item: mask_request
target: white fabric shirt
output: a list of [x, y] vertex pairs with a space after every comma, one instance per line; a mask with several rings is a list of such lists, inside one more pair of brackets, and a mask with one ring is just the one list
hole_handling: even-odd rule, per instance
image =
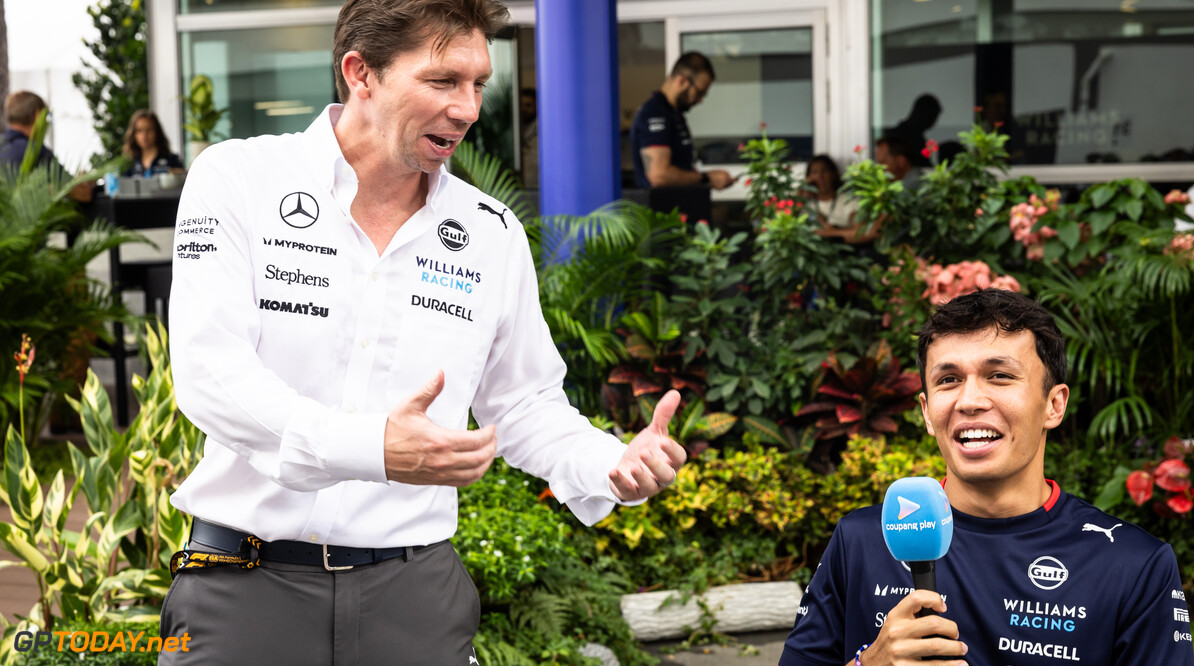
[[446, 387], [427, 411], [430, 418], [444, 428], [466, 429], [470, 405], [479, 424], [497, 424], [498, 454], [515, 466], [549, 481], [553, 494], [588, 525], [602, 519], [615, 503], [607, 478], [626, 446], [595, 428], [568, 403], [560, 386], [566, 371], [542, 317], [533, 262], [524, 230], [505, 206], [442, 170], [430, 175], [426, 205], [403, 224], [382, 255], [348, 213], [357, 189], [356, 175], [344, 159], [332, 130], [343, 107], [330, 105], [304, 133], [224, 141], [205, 150], [194, 163], [181, 196], [175, 236], [170, 310], [172, 366], [179, 408], [208, 436], [203, 460], [172, 497], [172, 504], [186, 513], [271, 540], [287, 539], [356, 547], [420, 546], [452, 537], [457, 523], [457, 497], [454, 487], [405, 485], [385, 479], [383, 437], [387, 413], [443, 369]]
[[817, 212], [831, 226], [837, 228], [848, 228], [853, 226], [852, 216], [856, 213], [859, 207], [859, 201], [855, 198], [839, 192], [833, 199], [828, 200], [814, 199]]

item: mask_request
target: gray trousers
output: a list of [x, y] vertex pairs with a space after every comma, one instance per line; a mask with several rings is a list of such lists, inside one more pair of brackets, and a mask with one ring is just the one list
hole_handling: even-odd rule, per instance
[[[476, 589], [451, 544], [446, 541], [413, 553], [409, 561], [401, 557], [345, 571], [327, 572], [322, 567], [264, 562], [257, 569], [245, 570], [230, 566], [179, 572], [163, 603], [160, 629], [162, 638], [189, 635], [188, 651], [160, 652], [158, 666], [273, 664], [325, 666], [390, 665], [467, 666], [478, 663], [471, 643], [480, 620], [480, 605]], [[216, 550], [199, 544], [192, 544], [197, 550]]]

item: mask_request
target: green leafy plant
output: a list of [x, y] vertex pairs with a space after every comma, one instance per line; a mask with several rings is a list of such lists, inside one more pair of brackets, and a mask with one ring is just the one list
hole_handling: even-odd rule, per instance
[[916, 406], [915, 396], [923, 387], [917, 372], [902, 372], [899, 362], [885, 340], [879, 340], [868, 352], [867, 356], [859, 359], [847, 370], [835, 355], [831, 353], [820, 382], [814, 391], [823, 400], [806, 404], [795, 414], [799, 417], [817, 415], [815, 439], [821, 440], [858, 435], [881, 439], [884, 433], [893, 435], [900, 428], [896, 418]]
[[766, 202], [790, 197], [796, 189], [796, 179], [793, 173], [794, 165], [786, 161], [789, 150], [787, 142], [782, 139], [769, 139], [766, 134], [766, 123], [760, 123], [761, 138], [749, 140], [739, 147], [740, 155], [749, 162], [745, 183], [749, 188], [746, 207], [747, 215], [753, 220], [761, 219], [766, 216], [767, 209]]
[[149, 107], [149, 89], [146, 18], [143, 0], [101, 0], [87, 9], [99, 36], [83, 40], [94, 60], [82, 60], [82, 71], [72, 75], [72, 82], [87, 100], [95, 129], [103, 146], [103, 152], [92, 158], [92, 163], [97, 166], [121, 154], [125, 131], [134, 112]]
[[214, 100], [214, 86], [210, 77], [198, 73], [190, 81], [188, 94], [184, 99], [184, 107], [186, 114], [184, 126], [191, 141], [210, 142], [216, 140], [215, 127], [227, 112], [227, 108], [217, 109]]
[[[0, 428], [18, 418], [26, 419], [17, 429], [31, 434], [27, 445], [34, 445], [45, 414], [46, 396], [65, 393], [73, 388], [78, 380], [70, 378], [64, 369], [79, 348], [98, 337], [111, 339], [103, 324], [118, 319], [128, 320], [128, 313], [106, 284], [85, 276], [88, 263], [120, 244], [144, 240], [139, 234], [123, 231], [99, 219], [84, 229], [74, 243], [66, 247], [52, 241], [55, 236], [78, 229], [83, 223], [82, 216], [65, 195], [76, 185], [96, 175], [91, 173], [72, 179], [51, 165], [35, 164], [45, 130], [45, 113], [37, 119], [23, 164], [18, 170], [0, 169], [0, 349], [17, 350], [25, 334], [37, 348], [36, 359], [30, 364], [23, 383], [12, 364], [0, 364]], [[32, 407], [21, 416], [13, 414], [18, 404]]]
[[[16, 430], [9, 426], [0, 498], [10, 507], [13, 522], [0, 524], [0, 544], [17, 559], [4, 565], [29, 567], [36, 577], [41, 598], [21, 623], [7, 628], [0, 656], [11, 650], [14, 632], [34, 627], [53, 630], [56, 617], [69, 621], [155, 621], [170, 581], [168, 559], [185, 541], [185, 519], [169, 502], [169, 496], [199, 459], [203, 439], [197, 429], [176, 411], [164, 330], [146, 332], [146, 345], [153, 369], [147, 378], [134, 377], [133, 389], [142, 408], [125, 433], [115, 429], [106, 391], [92, 372], [77, 399], [70, 402], [81, 415], [90, 454], [68, 444], [75, 483], [68, 491], [62, 469], [44, 492], [32, 467], [27, 449]], [[81, 492], [90, 514], [82, 531], [67, 530], [66, 519]]]

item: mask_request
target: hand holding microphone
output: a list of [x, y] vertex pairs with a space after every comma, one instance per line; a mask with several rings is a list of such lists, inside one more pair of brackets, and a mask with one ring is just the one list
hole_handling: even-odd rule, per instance
[[967, 647], [958, 640], [959, 632], [955, 623], [936, 614], [946, 609], [944, 599], [936, 593], [936, 561], [945, 555], [952, 541], [953, 529], [952, 512], [947, 498], [939, 482], [929, 477], [913, 477], [896, 480], [888, 489], [882, 508], [882, 526], [884, 539], [894, 559], [907, 563], [912, 572], [915, 590], [896, 605], [887, 615], [882, 630], [872, 646], [866, 650], [862, 659], [865, 666], [910, 663], [925, 660], [952, 660], [966, 654]]

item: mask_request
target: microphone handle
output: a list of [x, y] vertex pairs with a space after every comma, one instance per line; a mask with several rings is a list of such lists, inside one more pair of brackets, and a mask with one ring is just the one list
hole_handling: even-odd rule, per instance
[[[908, 563], [911, 570], [915, 589], [925, 589], [936, 592], [935, 561], [913, 561]], [[936, 611], [929, 608], [923, 608], [917, 612], [917, 617], [936, 615]], [[923, 657], [921, 661], [948, 660], [953, 659], [950, 657]]]

